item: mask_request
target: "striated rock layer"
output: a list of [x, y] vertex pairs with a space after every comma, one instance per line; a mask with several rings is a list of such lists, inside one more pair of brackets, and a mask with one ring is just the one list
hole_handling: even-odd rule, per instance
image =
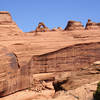
[[80, 23], [82, 22], [72, 21], [68, 21], [68, 23], [66, 27], [65, 26], [65, 30], [84, 30], [84, 28], [82, 24]]
[[[14, 35], [19, 35], [20, 34], [21, 35], [23, 33], [18, 27], [14, 21], [13, 21], [11, 16], [9, 12], [5, 11], [0, 11], [0, 36], [4, 35], [2, 36], [9, 35], [7, 36]], [[8, 33], [8, 34], [7, 35], [7, 33]]]
[[53, 52], [37, 56], [34, 56], [32, 59], [31, 69], [33, 70], [32, 73], [43, 73], [52, 72], [67, 71], [71, 71], [80, 70], [82, 68], [90, 66], [93, 62], [100, 60], [100, 42], [96, 42], [98, 43], [90, 43], [78, 44], [67, 47]]
[[29, 79], [30, 75], [29, 77], [29, 68], [24, 67], [23, 66], [24, 70], [20, 68], [18, 61], [17, 56], [6, 48], [7, 47], [0, 46], [0, 97], [2, 97], [2, 96], [10, 94], [16, 92], [14, 91], [22, 90], [28, 87], [29, 87], [29, 81], [30, 83]]
[[6, 11], [0, 11], [0, 24], [6, 22], [12, 22], [12, 19], [10, 13]]

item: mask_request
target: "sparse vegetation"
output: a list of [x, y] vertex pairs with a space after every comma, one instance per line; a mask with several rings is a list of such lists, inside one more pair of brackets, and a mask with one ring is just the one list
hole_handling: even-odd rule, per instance
[[100, 100], [100, 81], [97, 85], [97, 89], [94, 93], [93, 95], [94, 99], [95, 100]]

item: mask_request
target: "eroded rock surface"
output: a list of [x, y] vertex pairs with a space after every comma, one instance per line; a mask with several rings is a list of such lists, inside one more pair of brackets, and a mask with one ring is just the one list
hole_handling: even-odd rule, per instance
[[86, 84], [77, 88], [73, 90], [65, 91], [59, 91], [55, 93], [54, 92], [53, 90], [45, 90], [41, 92], [36, 92], [28, 90], [24, 91], [21, 91], [6, 97], [2, 98], [0, 98], [0, 100], [93, 100], [93, 92], [96, 90], [98, 81], [88, 84]]
[[44, 32], [49, 31], [49, 28], [45, 26], [46, 25], [42, 22], [41, 21], [38, 25], [37, 29], [36, 27], [36, 32]]
[[52, 72], [67, 71], [71, 71], [80, 70], [82, 68], [90, 66], [93, 62], [98, 61], [100, 58], [100, 49], [99, 51], [100, 47], [100, 43], [99, 42], [97, 43], [91, 43], [79, 44], [64, 48], [57, 51], [41, 55], [37, 56], [33, 56], [32, 61], [31, 59], [32, 64], [31, 62], [31, 68], [33, 71], [31, 72], [36, 73], [45, 73], [50, 72], [48, 73]]
[[10, 13], [6, 11], [0, 11], [0, 22], [3, 22], [1, 23], [6, 22], [12, 22], [12, 19]]
[[[91, 83], [93, 81], [99, 80], [99, 77], [97, 78], [99, 75], [99, 68], [95, 67], [96, 68], [90, 71], [87, 71], [90, 66], [93, 62], [100, 61], [100, 31], [95, 28], [95, 30], [84, 30], [84, 29], [83, 25], [79, 22], [71, 21], [69, 21], [68, 25], [65, 29], [66, 31], [52, 31], [46, 32], [45, 30], [41, 30], [45, 27], [41, 27], [41, 25], [38, 27], [42, 29], [38, 31], [38, 35], [34, 35], [31, 31], [31, 33], [23, 34], [23, 33], [17, 26], [13, 21], [10, 14], [7, 12], [0, 12], [0, 45], [2, 45], [7, 48], [10, 49], [3, 53], [1, 51], [1, 68], [0, 66], [1, 72], [0, 77], [5, 77], [3, 78], [3, 82], [1, 78], [0, 89], [1, 93], [0, 96], [3, 96], [11, 94], [17, 91], [32, 87], [32, 83], [34, 86], [34, 80], [33, 82], [34, 77], [39, 82], [39, 86], [41, 87], [41, 85], [44, 87], [39, 90], [45, 89], [43, 88], [45, 87], [50, 88], [52, 87], [51, 82], [56, 81], [60, 82], [68, 79], [68, 77], [66, 73], [69, 72], [73, 73], [73, 71], [80, 73], [79, 76], [83, 76], [79, 78], [77, 74], [76, 77], [69, 77], [73, 79], [68, 82], [70, 83], [63, 84], [64, 88], [66, 88], [66, 90], [71, 90], [69, 89], [75, 88], [88, 83], [88, 81], [91, 75]], [[81, 79], [86, 82], [81, 83], [79, 79]], [[87, 76], [84, 76], [84, 74], [88, 74]], [[80, 71], [84, 69], [84, 72]], [[61, 73], [59, 72], [63, 72], [63, 76]], [[95, 79], [92, 76], [96, 76]], [[72, 31], [67, 31], [68, 30], [74, 30]], [[88, 77], [87, 77], [89, 74], [90, 76]], [[65, 74], [65, 77], [61, 77], [64, 76]], [[77, 81], [75, 81], [76, 79], [77, 78]], [[5, 54], [8, 53], [7, 55]], [[41, 83], [42, 80], [42, 85]], [[33, 90], [34, 92], [34, 87]]]
[[18, 27], [14, 21], [13, 21], [11, 16], [9, 12], [5, 11], [0, 11], [0, 36], [3, 36], [1, 35], [5, 36], [9, 35], [7, 36], [13, 35], [13, 36], [15, 35], [19, 35], [20, 33], [20, 35], [24, 33], [18, 28]]
[[97, 23], [93, 22], [89, 19], [86, 25], [86, 29], [89, 30], [94, 30], [99, 29], [100, 31], [100, 23]]
[[63, 97], [63, 100], [93, 100], [93, 94], [97, 87], [97, 85], [98, 81], [88, 84], [86, 84], [77, 88], [76, 89], [67, 91], [68, 92], [61, 91], [57, 93], [56, 92], [56, 96], [55, 99], [49, 99], [52, 100], [62, 100]]
[[[4, 96], [2, 95], [10, 93], [13, 91], [16, 91], [18, 86], [16, 86], [21, 84], [17, 84], [18, 85], [14, 86], [16, 83], [17, 82], [18, 83], [18, 80], [21, 80], [19, 79], [14, 78], [13, 80], [11, 79], [15, 76], [16, 78], [19, 74], [18, 70], [19, 68], [18, 61], [15, 54], [8, 50], [6, 47], [0, 46], [0, 96]], [[18, 78], [20, 78], [19, 76]]]
[[68, 23], [66, 27], [65, 26], [65, 30], [84, 30], [84, 28], [82, 24], [80, 23], [82, 22], [72, 21], [68, 21]]

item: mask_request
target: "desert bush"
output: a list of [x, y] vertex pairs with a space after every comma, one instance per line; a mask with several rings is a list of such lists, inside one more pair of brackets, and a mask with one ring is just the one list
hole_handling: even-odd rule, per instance
[[97, 85], [97, 89], [94, 93], [93, 95], [94, 99], [95, 100], [100, 100], [100, 81]]

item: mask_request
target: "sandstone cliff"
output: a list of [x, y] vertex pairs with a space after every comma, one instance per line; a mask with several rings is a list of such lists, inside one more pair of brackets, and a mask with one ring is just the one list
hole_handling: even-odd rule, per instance
[[6, 47], [2, 46], [0, 46], [0, 97], [2, 97], [2, 96], [10, 94], [23, 89], [27, 88], [27, 86], [29, 87], [30, 78], [28, 78], [30, 74], [29, 73], [28, 67], [26, 67], [28, 68], [24, 67], [23, 66], [24, 70], [20, 68], [20, 66], [18, 62], [17, 56], [12, 52], [7, 49]]
[[[80, 70], [90, 66], [93, 62], [98, 61], [100, 61], [100, 31], [95, 28], [95, 30], [84, 30], [84, 29], [81, 23], [79, 22], [70, 21], [68, 26], [68, 30], [74, 30], [72, 31], [67, 31], [67, 28], [65, 29], [66, 31], [58, 31], [40, 32], [35, 36], [34, 37], [34, 33], [29, 34], [31, 33], [24, 34], [17, 26], [13, 21], [9, 13], [7, 12], [0, 12], [0, 45], [2, 45], [7, 48], [8, 52], [10, 52], [12, 56], [6, 55], [7, 52], [4, 52], [1, 61], [1, 65], [0, 69], [2, 69], [1, 76], [4, 74], [4, 78], [2, 82], [0, 84], [0, 88], [1, 96], [9, 95], [10, 94], [23, 89], [29, 88], [32, 86], [32, 82], [34, 74], [47, 73], [51, 73], [51, 74], [55, 73], [52, 77], [48, 76], [49, 77], [45, 77], [41, 78], [46, 81], [54, 81], [56, 76], [57, 72], [67, 72], [80, 71]], [[3, 73], [5, 69], [7, 73], [7, 74]], [[12, 66], [12, 64], [15, 68], [13, 70]], [[3, 71], [2, 66], [4, 66], [4, 70]], [[3, 50], [1, 47], [0, 49]], [[9, 82], [8, 83], [8, 84], [5, 83]], [[7, 61], [8, 63], [5, 62]], [[13, 60], [13, 64], [12, 63]]]

